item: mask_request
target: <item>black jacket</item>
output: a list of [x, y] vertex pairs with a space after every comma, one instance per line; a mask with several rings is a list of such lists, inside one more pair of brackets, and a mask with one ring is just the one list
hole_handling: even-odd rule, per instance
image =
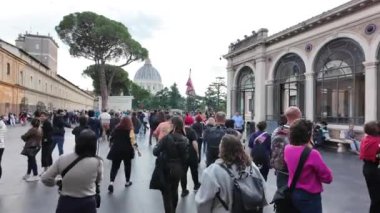
[[158, 156], [162, 154], [164, 155], [164, 160], [167, 162], [175, 162], [173, 161], [179, 162], [185, 164], [188, 158], [189, 152], [188, 148], [189, 148], [188, 144], [189, 144], [187, 137], [182, 134], [176, 133], [170, 133], [161, 139], [161, 140], [155, 147], [153, 151], [154, 156]]
[[43, 146], [45, 144], [51, 144], [52, 142], [53, 127], [50, 121], [48, 120], [47, 120], [43, 122], [42, 129], [43, 135], [42, 142]]
[[130, 130], [120, 129], [115, 129], [112, 134], [111, 137], [110, 141], [111, 145], [110, 150], [107, 156], [107, 159], [112, 160], [119, 160], [130, 159], [134, 158], [134, 151], [133, 147], [131, 143]]
[[67, 127], [70, 128], [71, 126], [65, 122], [65, 121], [62, 115], [55, 115], [53, 119], [53, 136], [64, 136], [65, 132], [65, 129], [63, 128]]

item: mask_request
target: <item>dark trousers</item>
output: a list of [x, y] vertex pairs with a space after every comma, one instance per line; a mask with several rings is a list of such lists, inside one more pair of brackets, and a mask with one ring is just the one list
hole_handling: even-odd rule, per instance
[[83, 198], [77, 198], [65, 196], [60, 196], [57, 207], [56, 212], [57, 213], [95, 213], [97, 212], [96, 207], [96, 201], [94, 196], [87, 197]]
[[315, 194], [309, 193], [303, 190], [297, 189], [295, 189], [292, 194], [292, 200], [295, 207], [300, 213], [322, 213], [322, 209], [321, 194], [319, 193]]
[[264, 163], [259, 163], [255, 162], [255, 163], [259, 168], [260, 172], [264, 178], [266, 182], [267, 180], [268, 175], [270, 168], [269, 164], [270, 165], [269, 161]]
[[288, 183], [288, 174], [282, 173], [284, 172], [276, 171], [276, 180], [277, 188], [281, 188], [282, 186], [286, 186]]
[[52, 165], [52, 148], [52, 144], [48, 142], [44, 142], [42, 143], [41, 154], [41, 166], [44, 167], [48, 167]]
[[175, 209], [177, 208], [178, 200], [178, 187], [180, 178], [176, 177], [168, 177], [170, 178], [166, 178], [166, 185], [165, 189], [161, 191], [162, 195], [162, 198], [164, 202], [165, 213], [175, 213]]
[[2, 176], [2, 169], [1, 165], [2, 157], [4, 152], [4, 148], [0, 148], [0, 180]]
[[194, 185], [198, 185], [199, 184], [198, 171], [198, 162], [195, 160], [194, 160], [184, 165], [184, 171], [181, 178], [181, 185], [182, 191], [188, 190], [187, 189], [187, 172], [190, 167], [190, 169], [191, 173], [194, 184]]
[[197, 140], [198, 148], [199, 157], [198, 162], [202, 161], [201, 160], [202, 151], [201, 153], [202, 148], [203, 140], [202, 138], [198, 138]]
[[369, 213], [379, 213], [380, 211], [380, 169], [377, 168], [379, 164], [371, 162], [366, 162], [365, 160], [363, 167], [363, 175], [364, 175], [368, 190], [371, 201], [370, 209]]
[[110, 175], [110, 181], [113, 182], [114, 182], [115, 179], [121, 164], [121, 161], [123, 161], [124, 165], [124, 169], [126, 182], [129, 182], [131, 173], [131, 159], [123, 159], [125, 160], [119, 159], [115, 159], [117, 160], [112, 160], [112, 163]]
[[209, 147], [208, 145], [206, 155], [206, 165], [207, 167], [213, 163], [218, 159], [219, 152], [219, 148], [217, 147]]
[[27, 174], [30, 175], [33, 170], [33, 174], [34, 176], [38, 175], [37, 165], [35, 156], [31, 157], [33, 156], [28, 156], [28, 161]]
[[[152, 141], [153, 133], [155, 130], [156, 129], [150, 128], [149, 142], [149, 144], [152, 144]], [[154, 137], [156, 138], [156, 143], [158, 141], [157, 138], [158, 137]]]
[[53, 138], [52, 139], [53, 143], [51, 148], [52, 152], [54, 150], [56, 145], [58, 145], [59, 155], [62, 155], [64, 153], [63, 148], [64, 140], [64, 136], [60, 136], [56, 135], [51, 137]]

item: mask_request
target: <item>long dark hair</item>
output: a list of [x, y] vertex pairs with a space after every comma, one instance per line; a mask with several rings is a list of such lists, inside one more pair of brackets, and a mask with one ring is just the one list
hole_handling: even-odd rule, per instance
[[229, 166], [233, 164], [237, 166], [238, 170], [243, 170], [251, 165], [251, 161], [249, 157], [245, 152], [242, 145], [237, 137], [229, 134], [226, 134], [221, 140], [219, 157]]
[[181, 117], [177, 116], [175, 116], [171, 118], [171, 122], [173, 126], [172, 134], [173, 133], [177, 133], [185, 135], [184, 128], [184, 123]]
[[121, 129], [129, 131], [133, 129], [133, 125], [131, 119], [127, 116], [125, 116], [125, 118], [124, 116], [116, 127], [116, 129]]
[[89, 129], [86, 129], [81, 131], [75, 145], [75, 152], [78, 156], [85, 157], [96, 157], [97, 143], [97, 138], [96, 133]]

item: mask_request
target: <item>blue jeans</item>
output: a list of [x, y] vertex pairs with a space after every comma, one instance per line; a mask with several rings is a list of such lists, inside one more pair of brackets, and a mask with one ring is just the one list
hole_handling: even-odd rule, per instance
[[322, 213], [322, 209], [321, 194], [319, 193], [315, 194], [309, 193], [303, 190], [299, 189], [295, 189], [292, 194], [292, 200], [294, 205], [300, 213]]
[[350, 146], [351, 150], [354, 151], [360, 151], [360, 141], [356, 140], [349, 140], [351, 141]]
[[52, 147], [52, 151], [54, 150], [56, 145], [58, 145], [59, 155], [62, 155], [63, 153], [63, 152], [64, 136], [60, 136], [54, 135], [56, 136], [52, 136], [52, 142], [53, 140]]

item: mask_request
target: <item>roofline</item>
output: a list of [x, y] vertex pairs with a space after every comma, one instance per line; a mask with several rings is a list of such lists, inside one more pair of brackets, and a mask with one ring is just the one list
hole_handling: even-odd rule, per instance
[[[26, 33], [20, 36], [23, 37], [30, 37], [43, 38], [47, 38], [51, 40], [57, 47], [58, 49], [59, 47], [59, 46], [57, 42], [49, 35], [42, 35], [34, 34]], [[19, 39], [20, 37], [16, 39], [16, 41], [20, 41]]]
[[74, 84], [62, 76], [58, 74], [56, 76], [61, 79], [73, 86], [86, 94], [92, 97], [94, 97], [94, 96], [88, 93], [84, 90], [82, 89], [78, 86]]
[[226, 59], [230, 58], [243, 52], [247, 51], [256, 47], [262, 45], [270, 46], [271, 45], [298, 35], [308, 31], [346, 16], [369, 7], [380, 2], [379, 0], [352, 0], [346, 3], [308, 19], [298, 24], [292, 26], [272, 35], [262, 39], [255, 41], [248, 45], [242, 47], [235, 50], [233, 48], [237, 46], [248, 39], [252, 38], [256, 34], [246, 37], [242, 40], [237, 42], [230, 45], [230, 51], [222, 57]]
[[[2, 42], [6, 44], [11, 46], [11, 47], [15, 48], [20, 51], [20, 52], [24, 54], [36, 62], [40, 65], [49, 70], [51, 69], [33, 56], [28, 53], [22, 49], [16, 46], [5, 41], [1, 39], [0, 38], [0, 42]], [[14, 54], [8, 51], [4, 48], [2, 49], [4, 49], [8, 52], [12, 54], [13, 56]], [[18, 57], [17, 55], [16, 57]]]

